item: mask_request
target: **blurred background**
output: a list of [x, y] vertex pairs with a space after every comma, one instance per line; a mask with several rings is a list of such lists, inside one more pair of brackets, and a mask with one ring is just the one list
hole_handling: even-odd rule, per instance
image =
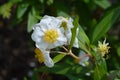
[[[105, 16], [112, 10], [117, 9], [115, 12], [115, 18], [113, 15], [114, 22], [110, 24], [111, 28], [110, 26], [106, 31], [105, 34], [102, 35], [100, 39], [104, 39], [104, 36], [107, 36], [107, 42], [109, 42], [111, 47], [109, 56], [108, 54], [106, 62], [107, 60], [108, 71], [110, 75], [109, 80], [114, 80], [117, 75], [117, 80], [120, 80], [120, 29], [120, 0], [0, 0], [0, 80], [49, 80], [70, 80], [70, 79], [70, 78], [61, 73], [59, 74], [49, 71], [46, 74], [44, 70], [40, 72], [39, 73], [37, 69], [42, 66], [43, 66], [43, 64], [39, 64], [37, 60], [34, 57], [34, 47], [35, 49], [34, 43], [31, 39], [32, 27], [35, 23], [39, 22], [42, 16], [47, 15], [56, 16], [73, 17], [73, 18], [77, 15], [79, 16], [79, 20], [80, 24], [90, 39], [91, 39], [91, 36], [94, 29], [95, 24], [99, 23], [103, 18]], [[78, 79], [81, 80], [92, 80], [92, 78], [84, 76], [81, 77], [84, 79]], [[74, 78], [75, 79], [71, 79], [71, 80], [78, 80]], [[74, 77], [75, 74], [71, 75]], [[36, 79], [36, 75], [37, 75], [37, 79]]]

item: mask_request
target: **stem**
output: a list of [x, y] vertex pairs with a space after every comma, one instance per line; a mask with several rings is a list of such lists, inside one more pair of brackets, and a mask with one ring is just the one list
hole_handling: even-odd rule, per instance
[[66, 52], [56, 51], [49, 51], [52, 53], [58, 53], [66, 55], [68, 54]]
[[63, 46], [62, 47], [67, 53], [68, 51], [68, 49]]
[[74, 58], [78, 60], [80, 60], [80, 58], [74, 54], [73, 54], [71, 50], [69, 51], [69, 55], [70, 55]]
[[79, 57], [74, 54], [73, 54], [71, 50], [67, 51], [69, 50], [63, 46], [61, 47], [68, 53], [63, 52], [59, 52], [63, 54], [69, 55], [78, 60], [80, 60], [87, 56], [92, 58], [93, 57], [89, 54], [86, 54], [80, 57]]
[[71, 50], [69, 50], [63, 46], [62, 47], [67, 53], [69, 55], [78, 60], [80, 60], [79, 57], [78, 57], [74, 54], [73, 54]]

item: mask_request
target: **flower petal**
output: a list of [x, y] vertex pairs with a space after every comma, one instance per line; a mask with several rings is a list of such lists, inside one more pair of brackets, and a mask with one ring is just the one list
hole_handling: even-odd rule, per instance
[[47, 53], [44, 53], [45, 60], [44, 64], [48, 67], [53, 67], [54, 66], [54, 62], [53, 61], [50, 57], [50, 55], [47, 51]]
[[73, 45], [73, 46], [77, 48], [79, 48], [78, 41], [78, 39], [76, 37]]
[[40, 49], [42, 48], [43, 49], [47, 49], [48, 48], [48, 44], [46, 43], [42, 40], [40, 41], [42, 42], [36, 43], [36, 47]]
[[[89, 58], [87, 55], [86, 57], [82, 58], [79, 63], [80, 65], [85, 66], [86, 66], [85, 63], [86, 62], [90, 59]], [[84, 51], [80, 51], [78, 55], [80, 57], [85, 55], [86, 53]]]
[[69, 18], [68, 23], [68, 28], [73, 28], [74, 27], [73, 24], [73, 19], [71, 18]]
[[32, 40], [36, 42], [40, 42], [41, 40], [41, 38], [40, 37], [44, 35], [43, 33], [37, 25], [35, 28], [34, 26], [34, 30], [31, 36]]

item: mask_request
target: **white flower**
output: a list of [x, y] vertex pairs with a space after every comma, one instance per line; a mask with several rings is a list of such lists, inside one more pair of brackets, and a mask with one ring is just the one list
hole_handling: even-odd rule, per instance
[[[69, 18], [60, 17], [56, 17], [61, 21], [61, 26], [59, 27], [62, 27], [65, 35], [67, 39], [67, 44], [69, 44], [71, 40], [72, 34], [71, 30], [74, 26], [73, 23], [73, 19], [71, 18], [67, 19]], [[79, 47], [78, 44], [78, 40], [76, 36], [74, 44], [73, 45], [73, 46], [78, 48]], [[78, 29], [77, 30], [78, 32]], [[77, 32], [77, 34], [78, 34], [78, 33]]]
[[34, 30], [31, 37], [32, 37], [33, 41], [37, 42], [36, 43], [36, 47], [40, 49], [51, 49], [56, 47], [59, 46], [66, 44], [67, 40], [67, 39], [64, 35], [63, 30], [62, 32], [62, 28], [60, 28], [61, 23], [60, 20], [54, 17], [48, 16], [47, 15], [45, 16], [41, 19], [40, 23], [36, 24], [33, 29], [34, 29]]
[[54, 62], [53, 61], [50, 57], [49, 51], [47, 51], [43, 49], [39, 50], [41, 49], [36, 48], [35, 51], [36, 56], [35, 54], [35, 56], [41, 64], [43, 61], [44, 63], [47, 67], [53, 67], [54, 66]]
[[85, 67], [88, 63], [89, 57], [85, 55], [87, 54], [83, 51], [80, 51], [78, 55], [81, 59], [79, 62], [79, 64]]
[[108, 47], [109, 43], [106, 43], [106, 38], [103, 42], [103, 43], [99, 41], [98, 42], [98, 50], [101, 54], [103, 58], [105, 55], [106, 54], [109, 52], [110, 47], [109, 46]]

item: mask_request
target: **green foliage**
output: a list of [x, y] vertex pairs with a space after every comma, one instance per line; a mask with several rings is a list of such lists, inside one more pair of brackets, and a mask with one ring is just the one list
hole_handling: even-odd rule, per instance
[[11, 8], [13, 4], [10, 2], [9, 2], [1, 6], [0, 7], [0, 16], [1, 14], [3, 18], [10, 18], [11, 14]]
[[77, 31], [78, 25], [79, 27], [78, 21], [79, 23], [79, 19], [80, 18], [76, 17], [73, 23], [74, 27], [73, 29], [72, 27], [72, 37], [70, 43], [69, 50], [72, 48], [76, 37]]
[[[69, 80], [84, 80], [81, 78], [85, 76], [85, 72], [86, 72], [88, 71], [84, 68], [76, 64], [71, 64], [71, 63], [66, 61], [66, 62], [59, 63], [55, 64], [56, 65], [52, 68], [41, 67], [39, 70], [41, 72], [54, 73], [56, 74], [65, 76], [69, 78]], [[60, 65], [61, 65], [61, 66], [60, 67]], [[83, 71], [84, 71], [84, 72], [83, 73]], [[84, 74], [84, 75], [83, 76], [83, 74]]]
[[95, 3], [104, 9], [108, 8], [109, 6], [110, 8], [110, 2], [107, 0], [94, 0]]
[[79, 24], [79, 29], [78, 36], [79, 44], [80, 48], [87, 52], [87, 53], [91, 53], [89, 51], [89, 47], [90, 43], [89, 39], [84, 31], [80, 25]]
[[99, 61], [95, 63], [95, 67], [96, 65], [94, 72], [94, 80], [100, 80], [104, 79], [107, 80], [107, 70], [106, 61], [103, 59], [99, 60]]
[[23, 17], [23, 16], [26, 12], [29, 5], [30, 4], [21, 4], [18, 6], [17, 13], [17, 17], [18, 19]]
[[105, 15], [101, 21], [97, 24], [96, 25], [93, 31], [92, 38], [92, 43], [96, 41], [98, 41], [98, 39], [102, 37], [103, 35], [104, 37], [104, 35], [111, 27], [114, 23], [114, 21], [115, 23], [118, 17], [119, 15], [120, 17], [120, 7], [116, 7], [118, 8], [115, 8], [107, 12], [107, 14], [105, 14]]
[[65, 56], [65, 54], [59, 54], [53, 58], [53, 62], [56, 63], [63, 59]]
[[[37, 70], [36, 67], [33, 71], [33, 75], [32, 80], [38, 80], [38, 76], [39, 76], [38, 72], [51, 74], [51, 76], [55, 74], [62, 75], [63, 77], [67, 77], [70, 80], [119, 80], [120, 78], [120, 66], [119, 62], [120, 56], [120, 45], [119, 43], [120, 39], [120, 35], [119, 37], [120, 32], [116, 30], [116, 26], [119, 26], [120, 22], [120, 1], [116, 0], [116, 3], [109, 2], [111, 1], [109, 0], [9, 0], [8, 2], [0, 6], [0, 15], [4, 18], [9, 18], [11, 17], [14, 24], [16, 25], [24, 23], [28, 24], [27, 25], [27, 31], [30, 32], [32, 31], [33, 27], [36, 23], [40, 21], [40, 20], [44, 15], [61, 16], [68, 17], [72, 17], [74, 20], [73, 25], [74, 23], [74, 27], [72, 30], [72, 36], [69, 47], [68, 45], [64, 47], [68, 48], [68, 52], [72, 49], [73, 51], [71, 52], [75, 52], [75, 55], [79, 55], [78, 51], [82, 50], [86, 53], [87, 53], [90, 59], [88, 63], [89, 63], [89, 65], [85, 67], [82, 66], [78, 64], [79, 62], [75, 63], [74, 59], [70, 57], [67, 57], [67, 52], [62, 54], [57, 54], [53, 59], [55, 65], [53, 68], [49, 68], [41, 66]], [[111, 54], [107, 54], [103, 57], [101, 57], [100, 52], [97, 52], [98, 46], [97, 41], [104, 39], [102, 38], [106, 38], [108, 42], [109, 42], [111, 47], [109, 52]], [[79, 48], [76, 49], [72, 48], [76, 37], [76, 34], [78, 39]], [[12, 9], [14, 9], [13, 11], [16, 11], [14, 16], [12, 17]], [[105, 58], [106, 56], [110, 56], [107, 61]], [[84, 75], [87, 73], [91, 73], [90, 74], [89, 76]], [[24, 77], [24, 80], [28, 80], [27, 77]]]
[[38, 20], [35, 16], [35, 13], [29, 12], [28, 17], [28, 25], [27, 30], [28, 32], [32, 31], [33, 25], [35, 25], [35, 22], [36, 24]]

